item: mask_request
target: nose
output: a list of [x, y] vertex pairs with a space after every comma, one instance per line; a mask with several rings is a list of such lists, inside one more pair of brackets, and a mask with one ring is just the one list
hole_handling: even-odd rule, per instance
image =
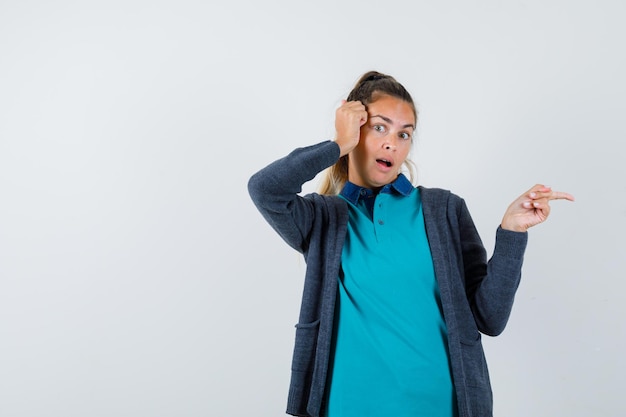
[[390, 150], [395, 151], [397, 146], [395, 139], [394, 139], [387, 137], [386, 137], [383, 144], [383, 148], [386, 150]]

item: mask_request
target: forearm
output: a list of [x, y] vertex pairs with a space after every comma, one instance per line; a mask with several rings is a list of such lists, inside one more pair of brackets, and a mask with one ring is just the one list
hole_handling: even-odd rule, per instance
[[515, 232], [498, 228], [496, 235], [496, 242], [493, 255], [486, 266], [486, 275], [483, 279], [473, 295], [473, 309], [476, 322], [482, 332], [491, 335], [498, 335], [503, 331], [510, 315], [516, 293], [521, 277], [521, 271], [527, 240], [527, 233]]
[[315, 145], [296, 149], [286, 156], [270, 164], [253, 175], [250, 179], [248, 185], [249, 192], [255, 204], [274, 203], [276, 198], [291, 198], [302, 191], [302, 185], [311, 180], [320, 172], [337, 161], [339, 157], [339, 147], [335, 142], [326, 141]]

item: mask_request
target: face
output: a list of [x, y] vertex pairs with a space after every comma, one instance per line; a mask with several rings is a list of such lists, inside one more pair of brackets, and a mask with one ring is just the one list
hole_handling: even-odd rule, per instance
[[367, 106], [368, 118], [365, 124], [361, 127], [359, 144], [350, 152], [348, 161], [348, 181], [360, 186], [377, 190], [396, 179], [411, 148], [416, 122], [412, 106], [404, 100], [384, 95]]

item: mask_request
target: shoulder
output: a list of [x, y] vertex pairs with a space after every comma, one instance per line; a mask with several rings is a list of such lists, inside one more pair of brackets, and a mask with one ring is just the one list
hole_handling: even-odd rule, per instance
[[440, 188], [431, 188], [420, 186], [416, 187], [420, 192], [422, 200], [426, 204], [454, 204], [452, 205], [464, 204], [464, 200], [459, 196], [455, 194], [449, 190]]

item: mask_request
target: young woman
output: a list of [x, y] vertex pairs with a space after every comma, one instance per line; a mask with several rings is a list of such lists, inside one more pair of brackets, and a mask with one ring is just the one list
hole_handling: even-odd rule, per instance
[[[527, 238], [527, 229], [546, 220], [550, 211], [549, 200], [574, 198], [538, 184], [510, 204], [496, 232], [496, 245], [490, 261], [463, 200], [449, 191], [414, 186], [401, 172], [411, 147], [418, 116], [411, 96], [393, 77], [376, 72], [365, 73], [336, 113], [336, 139], [294, 151], [253, 175], [249, 182], [249, 194], [264, 217], [289, 245], [304, 254], [307, 265], [301, 310], [296, 335], [287, 413], [302, 416], [356, 417], [373, 416], [415, 417], [492, 416], [492, 395], [480, 334], [497, 335], [502, 332], [508, 319], [518, 285]], [[301, 186], [329, 167], [321, 192], [300, 197]]]

